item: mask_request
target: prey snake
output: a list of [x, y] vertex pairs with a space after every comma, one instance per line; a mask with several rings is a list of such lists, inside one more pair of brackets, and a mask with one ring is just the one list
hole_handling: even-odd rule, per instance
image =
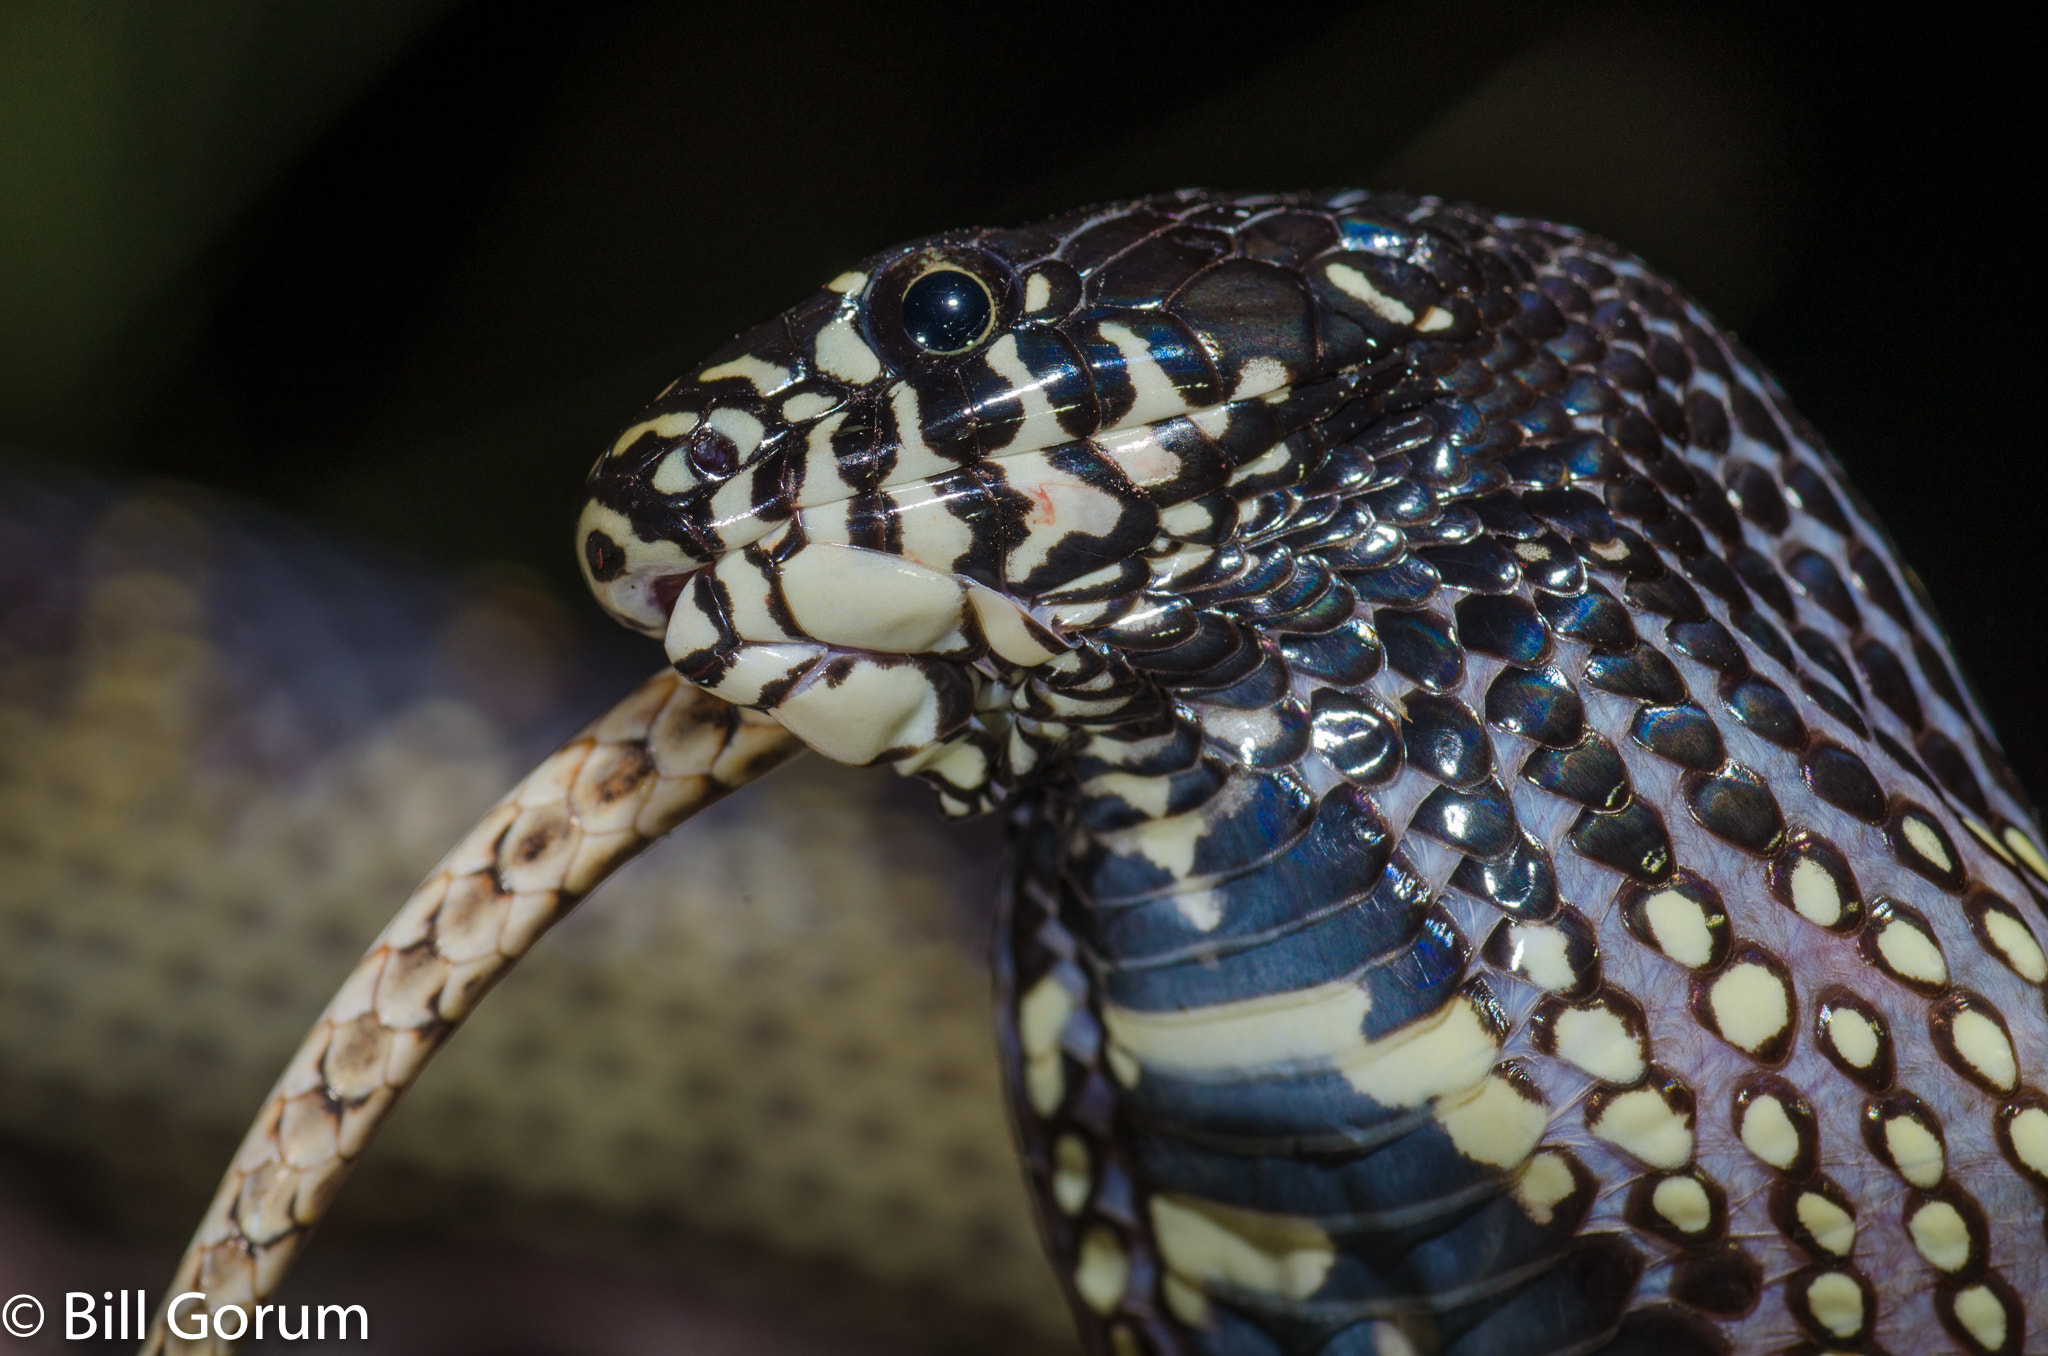
[[490, 984], [618, 860], [802, 747], [923, 777], [947, 813], [1003, 812], [1012, 843], [995, 948], [999, 1041], [1046, 1248], [1092, 1351], [1228, 1354], [1882, 1351], [1929, 1343], [1984, 1354], [2036, 1349], [2048, 1285], [2048, 957], [2041, 833], [1917, 586], [1819, 438], [1736, 341], [1643, 263], [1580, 231], [1392, 194], [1237, 197], [1187, 192], [1083, 211], [1021, 229], [958, 231], [879, 254], [712, 356], [629, 426], [593, 470], [576, 540], [592, 590], [617, 620], [663, 640], [672, 664], [530, 775], [414, 895], [335, 998], [250, 1131], [170, 1291], [206, 1293], [181, 1319], [268, 1296], [392, 1101]]

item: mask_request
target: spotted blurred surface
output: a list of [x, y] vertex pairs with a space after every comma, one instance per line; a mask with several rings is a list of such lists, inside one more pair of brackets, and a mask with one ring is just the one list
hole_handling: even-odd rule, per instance
[[[96, 1204], [145, 1226], [187, 1211], [322, 999], [410, 887], [555, 734], [637, 675], [574, 657], [569, 626], [537, 595], [504, 581], [464, 587], [354, 558], [272, 521], [232, 519], [200, 497], [50, 486], [16, 478], [1, 486], [0, 694], [0, 1133], [104, 1172]], [[707, 813], [632, 866], [551, 937], [470, 1024], [394, 1120], [344, 1213], [388, 1226], [441, 1224], [451, 1189], [496, 1198], [488, 1214], [510, 1237], [543, 1235], [566, 1210], [599, 1253], [655, 1222], [674, 1249], [742, 1250], [757, 1287], [834, 1273], [868, 1325], [942, 1341], [951, 1332], [1000, 1330], [1026, 1346], [1064, 1341], [1066, 1319], [1032, 1234], [1004, 1117], [987, 1023], [985, 873], [893, 782], [816, 761]]]

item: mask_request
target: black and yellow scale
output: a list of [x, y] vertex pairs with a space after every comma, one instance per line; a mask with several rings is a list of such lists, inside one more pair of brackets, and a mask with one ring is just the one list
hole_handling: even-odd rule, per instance
[[1241, 197], [1188, 191], [1078, 212], [1024, 229], [956, 231], [878, 255], [670, 387], [597, 464], [577, 536], [592, 588], [613, 616], [658, 637], [685, 681], [772, 718], [822, 754], [923, 776], [949, 813], [1007, 813], [1012, 856], [995, 949], [1000, 1032], [1022, 1149], [1052, 1257], [1093, 1351], [1228, 1356], [2040, 1350], [2048, 1335], [2048, 927], [2040, 829], [1913, 580], [1819, 438], [1734, 340], [1644, 264], [1579, 231], [1421, 198], [1367, 193]]

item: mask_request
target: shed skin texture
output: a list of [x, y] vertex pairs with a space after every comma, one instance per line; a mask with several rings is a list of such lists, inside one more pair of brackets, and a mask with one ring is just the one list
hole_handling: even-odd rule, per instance
[[[1825, 447], [1730, 335], [1641, 262], [1582, 232], [1417, 198], [1357, 193], [1251, 198], [1185, 193], [1086, 210], [1020, 230], [955, 232], [879, 254], [719, 352], [660, 396], [593, 469], [577, 544], [594, 594], [621, 622], [662, 638], [681, 678], [745, 709], [766, 760], [796, 746], [925, 778], [949, 814], [1005, 809], [1012, 848], [995, 948], [999, 1043], [1047, 1248], [1090, 1350], [1106, 1353], [1705, 1353], [1946, 1345], [2003, 1356], [2039, 1339], [2048, 1159], [2040, 830], [1915, 583]], [[370, 1008], [369, 981], [351, 981], [264, 1112], [181, 1274], [266, 1294], [373, 1123], [309, 1100], [394, 1096], [425, 1053], [362, 1081], [329, 1033], [354, 1020], [396, 1049], [419, 1003]], [[986, 291], [988, 330], [961, 354], [920, 352], [901, 317], [908, 286], [934, 268], [964, 271]]]

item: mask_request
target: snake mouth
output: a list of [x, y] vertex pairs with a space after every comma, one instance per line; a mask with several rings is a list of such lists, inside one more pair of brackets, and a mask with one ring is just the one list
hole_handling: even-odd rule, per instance
[[672, 617], [676, 603], [683, 590], [698, 571], [694, 569], [686, 572], [665, 574], [655, 577], [644, 586], [649, 605], [665, 619]]

